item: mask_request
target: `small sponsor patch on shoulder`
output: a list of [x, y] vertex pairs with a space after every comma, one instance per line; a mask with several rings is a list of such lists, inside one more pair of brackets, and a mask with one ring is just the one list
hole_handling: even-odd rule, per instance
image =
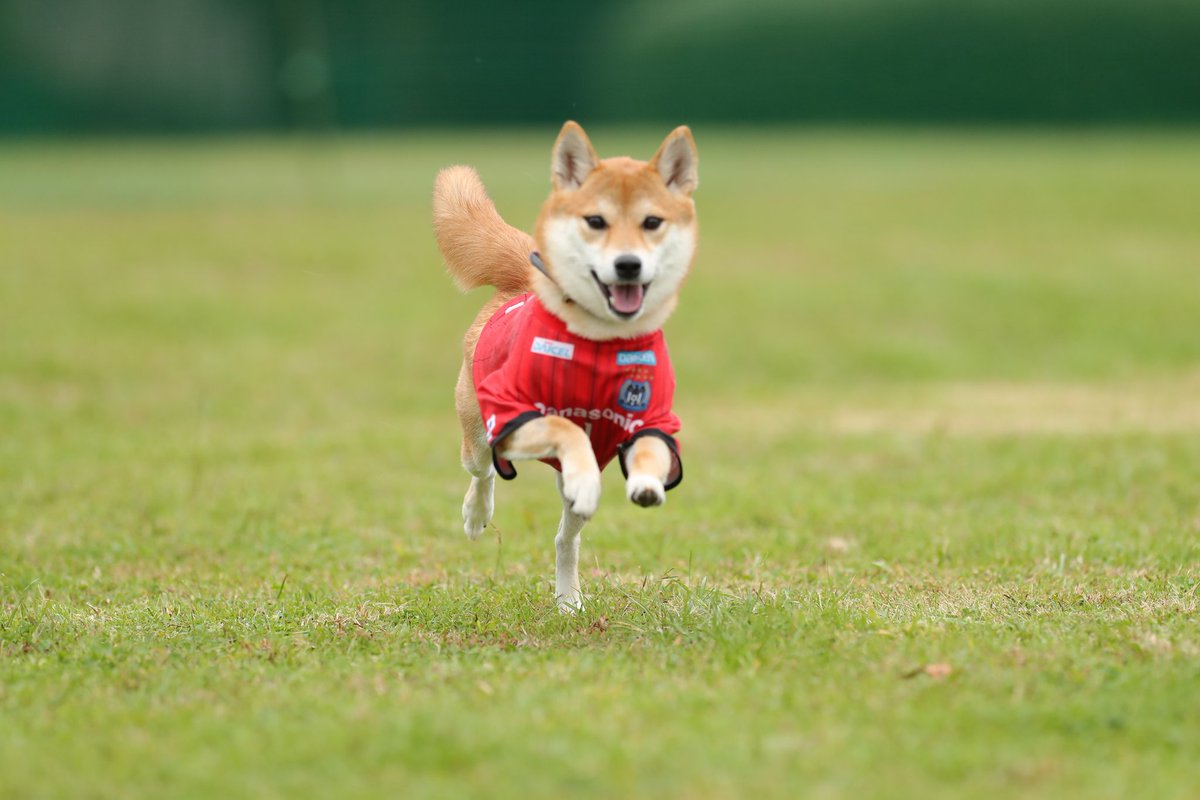
[[531, 347], [531, 352], [565, 360], [573, 360], [574, 352], [574, 344], [561, 342], [541, 337], [535, 337]]
[[652, 350], [643, 350], [641, 351], [619, 351], [617, 354], [617, 366], [641, 365], [656, 366], [656, 353]]

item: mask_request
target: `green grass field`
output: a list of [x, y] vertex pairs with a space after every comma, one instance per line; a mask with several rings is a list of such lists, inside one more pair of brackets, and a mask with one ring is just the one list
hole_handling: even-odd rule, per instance
[[[362, 139], [2, 144], [0, 165], [0, 797], [688, 797], [1195, 797], [1200, 785], [1200, 135], [1194, 133], [698, 132], [702, 250], [669, 334], [678, 374], [686, 479], [661, 510], [630, 507], [614, 467], [583, 545], [584, 614], [563, 616], [553, 606], [553, 542], [558, 506], [549, 469], [534, 465], [498, 490], [494, 534], [472, 545], [461, 533], [462, 473], [451, 397], [461, 333], [486, 295], [457, 296], [443, 272], [430, 235], [428, 198], [435, 169], [455, 161], [476, 164], [508, 219], [528, 229], [546, 189], [552, 131]], [[591, 131], [601, 153], [648, 156], [666, 131]]]

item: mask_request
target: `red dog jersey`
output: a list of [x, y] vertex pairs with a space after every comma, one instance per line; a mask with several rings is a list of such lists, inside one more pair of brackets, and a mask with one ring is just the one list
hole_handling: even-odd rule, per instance
[[[675, 381], [662, 331], [631, 339], [592, 341], [569, 332], [564, 322], [548, 312], [533, 293], [526, 293], [508, 302], [495, 313], [483, 328], [474, 355], [472, 377], [497, 472], [507, 480], [517, 476], [511, 463], [496, 456], [495, 445], [527, 421], [545, 415], [558, 415], [572, 420], [587, 432], [601, 470], [619, 453], [622, 470], [627, 473], [623, 453], [636, 438], [649, 434], [665, 440], [672, 454], [672, 465], [665, 489], [673, 488], [683, 477], [675, 438], [681, 422], [671, 410]], [[556, 459], [545, 461], [560, 470]]]

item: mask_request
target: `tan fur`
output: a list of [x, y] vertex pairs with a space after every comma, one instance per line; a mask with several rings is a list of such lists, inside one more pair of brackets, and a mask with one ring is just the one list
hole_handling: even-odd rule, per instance
[[636, 441], [626, 457], [626, 466], [630, 473], [643, 473], [657, 476], [665, 483], [671, 464], [671, 456], [669, 448], [662, 440], [652, 437], [644, 437]]
[[533, 270], [528, 255], [537, 247], [529, 235], [509, 225], [501, 218], [475, 170], [466, 166], [453, 166], [440, 171], [435, 181], [433, 204], [435, 237], [449, 273], [462, 292], [482, 286], [494, 286], [498, 291], [483, 307], [466, 333], [463, 344], [464, 360], [456, 386], [456, 407], [464, 433], [462, 462], [472, 475], [478, 476], [491, 470], [490, 453], [486, 452], [486, 436], [475, 396], [471, 370], [475, 345], [484, 326], [493, 313], [511, 298], [529, 289]]
[[466, 166], [454, 166], [442, 170], [436, 178], [433, 201], [435, 236], [447, 267], [457, 286], [463, 291], [487, 285], [512, 294], [528, 291], [533, 270], [528, 257], [535, 248], [532, 238], [527, 234], [509, 225], [501, 218], [474, 169]]
[[[676, 306], [678, 285], [631, 320], [600, 316], [567, 296], [559, 284], [563, 277], [546, 248], [547, 226], [554, 220], [573, 220], [577, 225], [586, 215], [602, 213], [610, 224], [605, 231], [596, 231], [594, 240], [609, 248], [635, 250], [660, 246], [669, 231], [694, 248], [696, 222], [691, 193], [696, 187], [695, 146], [689, 130], [683, 126], [670, 133], [649, 163], [623, 157], [599, 160], [581, 127], [568, 121], [555, 143], [552, 161], [552, 192], [541, 209], [535, 238], [504, 223], [474, 169], [459, 165], [442, 170], [436, 178], [433, 203], [436, 239], [449, 272], [462, 291], [490, 284], [498, 290], [484, 305], [463, 338], [464, 357], [456, 387], [456, 407], [463, 432], [462, 463], [473, 478], [463, 506], [465, 531], [475, 539], [491, 518], [494, 475], [491, 452], [475, 394], [472, 367], [475, 348], [484, 325], [498, 309], [518, 294], [532, 290], [550, 312], [562, 319], [575, 334], [598, 340], [638, 336], [659, 329]], [[556, 594], [563, 607], [578, 607], [581, 601], [577, 568], [579, 533], [585, 520], [595, 512], [600, 492], [600, 472], [586, 432], [570, 420], [548, 415], [523, 424], [499, 445], [500, 456], [508, 460], [555, 458], [561, 463], [560, 489], [565, 507], [556, 542], [557, 562]], [[661, 504], [672, 461], [667, 445], [652, 436], [639, 439], [627, 454], [627, 494], [633, 502], [645, 506]], [[535, 249], [541, 251], [549, 277], [533, 268], [528, 258]], [[660, 231], [645, 230], [641, 223], [650, 214], [666, 221]], [[686, 260], [677, 279], [680, 285], [690, 263], [692, 250], [685, 248]]]
[[[547, 246], [547, 227], [552, 221], [563, 218], [578, 218], [599, 213], [609, 222], [608, 228], [602, 231], [584, 230], [585, 235], [614, 249], [629, 250], [657, 242], [673, 228], [696, 230], [695, 206], [690, 193], [697, 185], [694, 175], [683, 191], [673, 191], [667, 184], [675, 165], [670, 157], [675, 146], [696, 148], [690, 130], [681, 125], [669, 135], [649, 163], [622, 156], [596, 161], [585, 180], [577, 188], [555, 174], [554, 189], [544, 203], [535, 228], [535, 236], [548, 272], [562, 283], [560, 270]], [[661, 329], [677, 305], [677, 293], [633, 321], [599, 318], [575, 303], [567, 302], [559, 285], [543, 279], [537, 285], [537, 294], [547, 309], [564, 321], [573, 333], [595, 340], [635, 337]], [[594, 160], [594, 153], [582, 129], [576, 123], [567, 122], [554, 147], [559, 150], [565, 137], [579, 137]], [[647, 215], [660, 216], [666, 223], [657, 231], [645, 231], [640, 225]]]
[[500, 444], [501, 456], [509, 460], [524, 460], [546, 458], [558, 458], [562, 469], [563, 496], [569, 508], [584, 519], [591, 517], [599, 497], [599, 468], [587, 434], [573, 422], [560, 416], [545, 416], [528, 422], [518, 428]]

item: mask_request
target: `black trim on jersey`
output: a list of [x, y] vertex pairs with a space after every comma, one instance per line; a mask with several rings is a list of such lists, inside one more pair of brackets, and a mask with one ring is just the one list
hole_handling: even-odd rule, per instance
[[505, 480], [513, 480], [517, 475], [515, 467], [509, 462], [512, 471], [507, 473], [501, 469], [496, 449], [503, 439], [510, 435], [524, 424], [532, 420], [544, 416], [541, 412], [532, 410], [521, 413], [509, 421], [495, 438], [492, 443], [493, 466], [500, 477]]
[[618, 446], [618, 459], [623, 475], [627, 479], [629, 475], [625, 461], [626, 452], [638, 438], [645, 436], [652, 436], [661, 440], [666, 443], [679, 469], [674, 481], [664, 486], [664, 490], [669, 490], [679, 485], [683, 478], [683, 466], [679, 453], [677, 441], [671, 436], [656, 428], [646, 428], [638, 431], [627, 440]]

